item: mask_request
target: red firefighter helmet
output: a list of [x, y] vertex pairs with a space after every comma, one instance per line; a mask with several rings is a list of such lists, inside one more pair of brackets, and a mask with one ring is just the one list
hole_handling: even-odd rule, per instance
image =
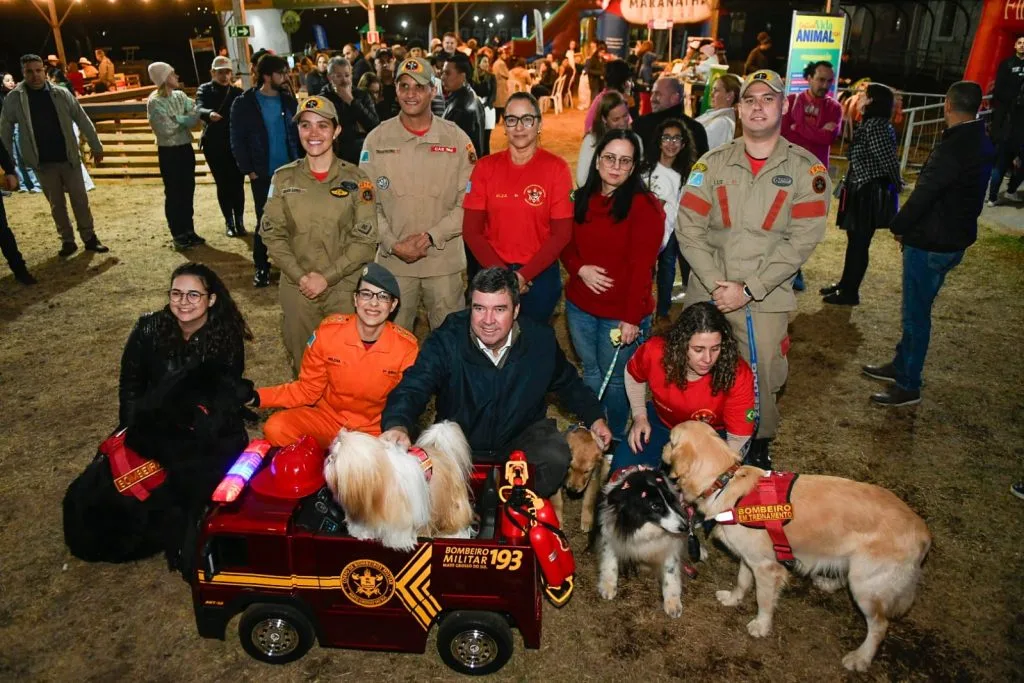
[[251, 486], [259, 494], [275, 498], [294, 499], [305, 497], [319, 490], [325, 483], [323, 472], [324, 460], [323, 451], [312, 437], [305, 435], [297, 441], [283, 448], [274, 455], [269, 466], [260, 471], [252, 481]]

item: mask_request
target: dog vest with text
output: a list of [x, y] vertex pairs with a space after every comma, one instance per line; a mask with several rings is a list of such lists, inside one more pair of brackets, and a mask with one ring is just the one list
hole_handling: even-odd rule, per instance
[[125, 430], [123, 429], [104, 441], [99, 447], [99, 451], [107, 456], [116, 490], [124, 496], [132, 496], [141, 501], [145, 501], [153, 490], [160, 486], [166, 478], [166, 472], [157, 461], [144, 459], [125, 444]]
[[750, 528], [765, 529], [770, 537], [777, 560], [781, 563], [789, 563], [796, 560], [783, 528], [790, 521], [794, 518], [794, 508], [790, 501], [792, 488], [798, 476], [796, 473], [770, 471], [758, 479], [757, 487], [739, 500], [732, 509], [715, 516], [715, 521], [721, 524], [738, 524]]

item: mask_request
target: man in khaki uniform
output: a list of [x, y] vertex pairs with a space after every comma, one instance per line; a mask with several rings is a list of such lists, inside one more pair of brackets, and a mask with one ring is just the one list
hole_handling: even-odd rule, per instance
[[422, 59], [408, 58], [399, 65], [396, 78], [396, 90], [401, 111], [399, 115], [382, 123], [367, 135], [360, 157], [360, 167], [371, 178], [377, 192], [377, 217], [380, 239], [377, 261], [396, 276], [401, 290], [401, 305], [394, 322], [412, 331], [422, 298], [431, 329], [436, 329], [448, 314], [464, 309], [464, 274], [466, 263], [462, 235], [463, 199], [476, 156], [471, 140], [457, 125], [431, 113], [431, 66]]
[[711, 300], [727, 315], [744, 357], [750, 361], [746, 314], [748, 308], [753, 324], [757, 356], [760, 423], [746, 461], [770, 469], [769, 442], [775, 435], [780, 420], [775, 398], [788, 377], [788, 313], [797, 308], [792, 283], [798, 270], [824, 237], [831, 183], [826, 169], [811, 153], [781, 138], [781, 122], [787, 106], [782, 79], [773, 71], [759, 70], [747, 77], [741, 89], [738, 108], [744, 136], [708, 152], [693, 167], [682, 196], [676, 232], [682, 252], [692, 269], [687, 288], [686, 305]]
[[296, 374], [300, 367], [307, 340], [323, 319], [331, 313], [354, 313], [353, 297], [362, 267], [372, 261], [378, 241], [374, 186], [359, 168], [336, 157], [331, 146], [341, 131], [333, 104], [324, 97], [312, 97], [305, 101], [295, 116], [305, 157], [280, 168], [275, 172], [260, 229], [271, 257], [281, 270], [279, 297], [284, 316], [283, 337]]

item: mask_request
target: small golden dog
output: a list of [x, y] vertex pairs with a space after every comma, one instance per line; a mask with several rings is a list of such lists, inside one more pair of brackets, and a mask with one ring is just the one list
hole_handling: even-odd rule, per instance
[[[867, 671], [886, 632], [890, 620], [905, 613], [912, 606], [923, 562], [931, 544], [931, 536], [923, 520], [890, 491], [873, 485], [830, 476], [802, 475], [794, 482], [791, 494], [794, 518], [783, 528], [797, 560], [795, 571], [809, 576], [817, 587], [830, 593], [847, 584], [855, 601], [866, 619], [869, 633], [860, 647], [846, 654], [841, 662], [848, 670]], [[720, 476], [741, 460], [707, 424], [691, 421], [675, 426], [662, 455], [686, 502], [692, 504], [709, 520], [735, 506], [739, 499], [754, 489], [765, 470], [748, 466], [740, 467], [721, 489], [707, 493]], [[716, 597], [725, 606], [737, 606], [753, 583], [759, 612], [746, 626], [752, 637], [764, 637], [770, 632], [777, 595], [787, 579], [787, 571], [777, 560], [768, 533], [762, 529], [717, 524], [711, 534], [741, 559], [737, 585], [730, 591], [716, 591]]]
[[597, 496], [603, 484], [608, 478], [610, 463], [604, 456], [604, 451], [591, 432], [584, 427], [570, 429], [566, 437], [572, 456], [571, 463], [562, 487], [551, 499], [551, 503], [564, 529], [565, 525], [562, 514], [562, 489], [571, 498], [583, 498], [580, 529], [584, 532], [590, 532], [594, 525]]

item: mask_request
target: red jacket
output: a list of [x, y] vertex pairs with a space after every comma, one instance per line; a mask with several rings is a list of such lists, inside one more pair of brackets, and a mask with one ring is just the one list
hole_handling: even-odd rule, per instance
[[[570, 277], [565, 289], [566, 299], [584, 311], [600, 318], [624, 321], [636, 325], [655, 310], [652, 292], [653, 269], [656, 263], [664, 231], [665, 214], [660, 202], [652, 193], [642, 192], [634, 196], [629, 214], [621, 223], [614, 223], [610, 212], [611, 202], [598, 194], [590, 198], [586, 223], [574, 223], [572, 239], [562, 254], [562, 261]], [[599, 295], [589, 289], [578, 276], [579, 269], [585, 265], [601, 266], [613, 281], [613, 287]]]
[[[782, 136], [793, 144], [801, 146], [819, 159], [828, 168], [831, 143], [842, 133], [842, 106], [834, 99], [827, 95], [822, 98], [815, 98], [808, 90], [801, 93], [788, 95], [789, 109], [783, 118], [782, 127]], [[835, 129], [830, 131], [822, 127], [829, 123], [835, 123]]]

